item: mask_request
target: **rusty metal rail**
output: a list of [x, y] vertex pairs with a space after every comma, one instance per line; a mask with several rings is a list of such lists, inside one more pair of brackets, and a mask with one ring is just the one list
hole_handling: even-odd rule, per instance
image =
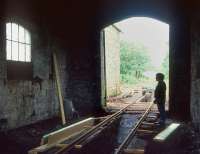
[[131, 130], [130, 132], [120, 146], [116, 150], [114, 154], [121, 154], [125, 151], [124, 150], [130, 143], [137, 131], [137, 130], [143, 121], [147, 116], [151, 109], [154, 103], [152, 102], [151, 102], [147, 109], [139, 120], [136, 124]]
[[78, 145], [82, 142], [86, 140], [86, 139], [90, 137], [105, 126], [116, 119], [130, 106], [141, 101], [145, 96], [141, 96], [143, 97], [139, 97], [139, 99], [138, 99], [132, 103], [128, 104], [127, 106], [115, 113], [110, 116], [106, 119], [101, 122], [89, 130], [85, 133], [80, 136], [70, 143], [66, 145], [63, 146], [60, 150], [55, 153], [56, 154], [60, 154], [68, 152], [72, 149], [77, 145]]

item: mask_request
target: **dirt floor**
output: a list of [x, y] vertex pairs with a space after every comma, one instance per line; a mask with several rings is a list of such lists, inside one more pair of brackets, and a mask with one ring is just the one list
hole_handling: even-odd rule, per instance
[[[49, 133], [62, 127], [61, 124], [60, 118], [55, 118], [43, 121], [23, 127], [5, 132], [1, 132], [0, 135], [0, 146], [1, 144], [0, 154], [27, 154], [27, 151], [39, 145], [41, 140], [42, 136]], [[116, 112], [118, 110], [133, 102], [138, 98], [142, 96], [142, 91], [132, 91], [134, 92], [124, 94], [124, 95], [109, 98], [107, 104], [107, 111], [110, 113]], [[151, 100], [147, 97], [140, 103], [136, 105], [131, 106], [128, 110], [128, 111], [135, 112], [142, 112], [144, 111]], [[200, 143], [198, 138], [194, 135], [193, 135], [195, 139], [195, 143], [191, 142], [191, 145], [187, 147], [193, 151], [193, 153], [192, 154], [197, 152], [197, 150], [198, 146], [200, 150], [199, 142]], [[67, 124], [68, 125], [82, 119], [77, 119]], [[156, 105], [154, 105], [153, 110], [157, 111], [157, 109]]]
[[[27, 151], [39, 145], [42, 136], [54, 130], [61, 128], [60, 122], [60, 118], [53, 118], [53, 119], [42, 121], [38, 123], [12, 130], [2, 133], [0, 133], [0, 144], [1, 146], [0, 150], [0, 154], [27, 154]], [[184, 136], [181, 138], [181, 142], [180, 146], [175, 148], [173, 152], [172, 150], [174, 149], [171, 149], [171, 151], [167, 153], [167, 152], [164, 154], [199, 154], [200, 152], [200, 147], [199, 136], [194, 132], [193, 128], [189, 123], [186, 130], [184, 127], [183, 132]]]
[[[41, 140], [42, 136], [51, 132], [59, 129], [63, 127], [61, 124], [61, 119], [57, 117], [54, 118], [38, 122], [34, 124], [32, 124], [5, 132], [0, 132], [0, 143], [1, 147], [0, 150], [0, 154], [27, 154], [27, 152], [31, 149], [36, 147], [40, 145]], [[72, 120], [68, 122], [65, 126], [67, 126], [78, 121], [88, 117], [81, 117], [78, 119]]]
[[38, 146], [40, 143], [41, 138], [43, 135], [48, 133], [54, 130], [59, 127], [60, 127], [60, 121], [58, 118], [54, 118], [52, 119], [43, 121], [23, 127], [5, 132], [1, 132], [0, 135], [0, 141], [1, 149], [0, 153], [3, 154], [27, 154], [27, 151], [32, 148]]

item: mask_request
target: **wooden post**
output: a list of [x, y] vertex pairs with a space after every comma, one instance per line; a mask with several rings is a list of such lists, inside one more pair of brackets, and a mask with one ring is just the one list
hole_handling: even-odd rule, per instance
[[56, 83], [58, 95], [60, 105], [60, 109], [61, 113], [62, 123], [63, 125], [66, 124], [65, 113], [63, 104], [63, 100], [61, 88], [59, 73], [57, 59], [56, 54], [57, 53], [53, 52], [53, 60], [55, 73]]

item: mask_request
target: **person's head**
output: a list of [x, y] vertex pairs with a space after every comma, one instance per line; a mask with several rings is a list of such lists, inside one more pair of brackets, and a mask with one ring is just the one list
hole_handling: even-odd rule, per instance
[[157, 73], [156, 76], [156, 81], [163, 81], [164, 79], [164, 74], [160, 73]]

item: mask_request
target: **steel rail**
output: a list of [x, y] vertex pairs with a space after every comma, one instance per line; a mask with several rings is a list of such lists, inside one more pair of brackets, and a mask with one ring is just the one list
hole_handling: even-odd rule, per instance
[[101, 127], [105, 125], [111, 121], [115, 118], [122, 114], [128, 107], [132, 105], [141, 101], [145, 96], [146, 95], [139, 97], [137, 100], [129, 104], [122, 109], [121, 109], [117, 112], [113, 114], [109, 117], [98, 124], [89, 130], [85, 133], [80, 136], [70, 143], [63, 147], [58, 151], [54, 154], [62, 154], [63, 152], [67, 152], [74, 148], [74, 147], [78, 142], [79, 144], [81, 140], [82, 141], [88, 138], [89, 137], [97, 130]]
[[130, 132], [122, 143], [116, 150], [114, 154], [122, 154], [124, 149], [130, 144], [130, 142], [135, 134], [136, 134], [138, 128], [141, 124], [142, 122], [146, 117], [150, 111], [154, 103], [152, 101], [149, 106], [145, 112], [135, 126], [135, 127], [132, 128]]

